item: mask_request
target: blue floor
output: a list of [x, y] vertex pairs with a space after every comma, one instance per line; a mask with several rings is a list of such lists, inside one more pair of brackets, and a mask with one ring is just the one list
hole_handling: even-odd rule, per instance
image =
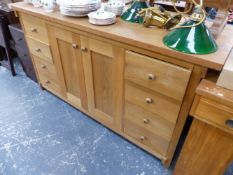
[[77, 110], [46, 91], [41, 91], [37, 84], [27, 78], [17, 65], [18, 76], [12, 77], [8, 70], [0, 66], [0, 159], [0, 175], [100, 175], [171, 175], [171, 170], [164, 169], [159, 160], [130, 143], [122, 138], [86, 116]]

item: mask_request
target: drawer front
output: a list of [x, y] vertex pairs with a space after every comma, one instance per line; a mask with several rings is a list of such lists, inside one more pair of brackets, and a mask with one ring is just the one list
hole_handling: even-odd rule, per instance
[[44, 43], [49, 44], [47, 29], [46, 24], [41, 19], [31, 16], [27, 16], [29, 15], [22, 14], [21, 16], [21, 20], [23, 24], [26, 36], [28, 36], [32, 38], [40, 41]]
[[29, 58], [31, 61], [29, 51], [26, 47], [26, 49], [24, 48], [22, 48], [17, 45], [15, 47], [18, 55], [21, 59], [22, 60], [27, 60]]
[[40, 83], [41, 83], [43, 87], [49, 90], [56, 91], [58, 93], [60, 93], [60, 89], [61, 91], [59, 84], [56, 80], [50, 78], [50, 77], [42, 75], [44, 74], [39, 74]]
[[175, 123], [167, 120], [164, 118], [160, 116], [145, 110], [142, 108], [136, 105], [129, 102], [126, 102], [125, 105], [125, 112], [124, 119], [128, 120], [137, 125], [156, 135], [160, 137], [169, 142], [172, 136], [173, 131], [175, 126]]
[[125, 120], [124, 123], [124, 133], [135, 140], [141, 143], [147, 147], [160, 154], [164, 156], [166, 156], [166, 154], [169, 144], [169, 142], [160, 137], [149, 132], [148, 132], [142, 128], [141, 128], [127, 120]]
[[139, 54], [129, 51], [126, 52], [125, 79], [129, 80], [150, 89], [173, 98], [177, 100], [182, 101], [188, 84], [191, 73], [191, 70], [190, 70], [161, 61], [152, 58]]
[[41, 58], [42, 59], [51, 63], [53, 63], [52, 54], [51, 56], [50, 46], [46, 44], [42, 43], [31, 38], [27, 37], [27, 39], [29, 47], [31, 53], [36, 56]]
[[167, 120], [173, 122], [171, 123], [176, 123], [181, 104], [181, 102], [154, 92], [138, 86], [132, 83], [126, 81], [125, 86], [125, 100], [142, 108], [146, 110], [162, 117]]
[[[228, 132], [232, 134], [233, 134], [233, 109], [226, 106], [218, 103], [214, 101], [201, 97], [200, 98], [198, 104], [194, 112], [194, 115], [201, 119], [203, 119], [208, 122], [215, 125]], [[228, 124], [230, 125], [227, 125]]]
[[40, 75], [42, 74], [43, 76], [50, 77], [50, 79], [51, 79], [57, 82], [58, 80], [58, 79], [55, 66], [43, 60], [41, 60], [41, 59], [34, 56], [34, 61], [38, 74]]
[[10, 29], [12, 37], [16, 44], [17, 45], [19, 45], [17, 46], [23, 48], [27, 47], [26, 42], [25, 40], [23, 31], [18, 30], [11, 28]]

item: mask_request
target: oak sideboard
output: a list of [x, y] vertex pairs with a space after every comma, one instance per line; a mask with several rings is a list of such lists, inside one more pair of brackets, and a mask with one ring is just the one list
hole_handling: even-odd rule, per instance
[[185, 122], [194, 99], [196, 88], [202, 79], [207, 76], [209, 70], [221, 71], [222, 68], [232, 49], [233, 43], [232, 27], [227, 26], [217, 40], [219, 48], [217, 52], [209, 55], [190, 55], [174, 51], [168, 48], [162, 44], [162, 39], [168, 32], [164, 30], [152, 28], [148, 29], [138, 24], [131, 24], [118, 19], [116, 25], [106, 26], [96, 26], [89, 24], [87, 18], [71, 18], [63, 16], [57, 11], [50, 13], [45, 13], [42, 9], [36, 8], [23, 2], [12, 4], [12, 7], [16, 12], [19, 17], [25, 33], [27, 42], [40, 86], [46, 89], [94, 119], [155, 156], [161, 160], [165, 166], [169, 166], [172, 159]]

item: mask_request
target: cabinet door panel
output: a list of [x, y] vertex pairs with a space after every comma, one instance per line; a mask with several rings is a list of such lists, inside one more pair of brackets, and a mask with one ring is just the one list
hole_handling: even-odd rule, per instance
[[104, 124], [116, 129], [121, 129], [121, 122], [123, 99], [123, 81], [124, 49], [117, 47], [113, 45], [96, 40], [88, 38], [81, 36], [81, 44], [84, 49], [82, 53], [84, 60], [84, 68], [86, 80], [86, 84], [88, 93], [88, 106], [90, 111], [97, 120]]
[[79, 78], [77, 58], [76, 57], [72, 50], [70, 43], [63, 41], [59, 39], [58, 42], [59, 50], [63, 52], [60, 52], [60, 57], [64, 75], [67, 91], [68, 94], [71, 94], [79, 98], [80, 98], [80, 87], [78, 86], [79, 82]]
[[57, 28], [50, 26], [49, 27], [49, 31], [52, 48], [52, 51], [54, 55], [55, 61], [57, 62], [59, 70], [58, 69], [59, 76], [61, 79], [64, 93], [67, 99], [73, 104], [78, 107], [81, 107], [87, 109], [87, 104], [85, 84], [84, 78], [83, 65], [82, 57], [80, 49], [80, 39], [79, 35], [72, 33], [72, 32]]
[[112, 83], [114, 78], [112, 75], [112, 58], [99, 54], [95, 52], [92, 52], [91, 55], [92, 68], [93, 76], [94, 91], [95, 99], [94, 97], [95, 108], [103, 112], [110, 117], [112, 116], [113, 112], [113, 108], [112, 104], [113, 100], [113, 90]]

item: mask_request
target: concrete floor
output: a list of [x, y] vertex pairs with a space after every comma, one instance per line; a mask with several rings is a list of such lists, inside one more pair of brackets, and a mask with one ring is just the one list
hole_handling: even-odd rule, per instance
[[56, 97], [46, 91], [41, 91], [37, 84], [27, 78], [17, 65], [17, 70], [18, 76], [12, 77], [9, 71], [0, 66], [0, 160], [0, 175], [100, 175], [171, 175], [171, 170], [164, 169], [159, 160], [120, 137]]
[[[164, 168], [159, 160], [124, 139], [101, 125], [69, 105], [46, 91], [42, 91], [37, 84], [26, 77], [16, 61], [17, 76], [13, 78], [8, 70], [0, 66], [0, 162], [0, 175], [171, 175], [173, 170]], [[224, 175], [233, 175], [233, 162], [229, 169]]]

